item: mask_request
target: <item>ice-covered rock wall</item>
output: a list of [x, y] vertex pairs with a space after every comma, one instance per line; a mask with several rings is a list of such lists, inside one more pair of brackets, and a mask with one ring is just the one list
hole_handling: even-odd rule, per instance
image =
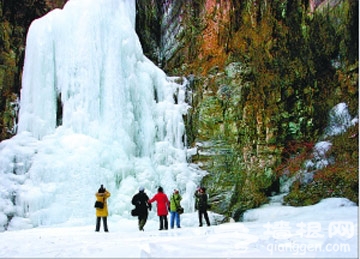
[[160, 184], [169, 196], [174, 188], [179, 188], [183, 197], [182, 205], [189, 211], [193, 209], [193, 193], [204, 172], [187, 163], [187, 150], [183, 141], [186, 137], [183, 116], [189, 107], [185, 102], [186, 79], [170, 78], [143, 55], [142, 48], [135, 32], [135, 1], [125, 0], [69, 0], [62, 10], [56, 9], [32, 23], [28, 33], [22, 87], [18, 134], [13, 138], [0, 143], [0, 229], [24, 228], [85, 218], [93, 221], [94, 213], [94, 194], [101, 183], [113, 194], [109, 200], [110, 214], [130, 217], [131, 198], [137, 191], [139, 186], [144, 186], [149, 196], [155, 193]]

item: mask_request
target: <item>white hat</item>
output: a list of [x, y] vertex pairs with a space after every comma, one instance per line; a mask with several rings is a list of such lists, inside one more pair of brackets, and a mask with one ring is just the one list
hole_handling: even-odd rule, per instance
[[142, 187], [139, 187], [139, 191], [141, 192], [144, 191], [144, 187], [140, 186]]

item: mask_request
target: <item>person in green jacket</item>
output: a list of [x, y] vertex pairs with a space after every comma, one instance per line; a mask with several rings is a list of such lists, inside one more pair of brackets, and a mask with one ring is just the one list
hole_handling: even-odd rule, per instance
[[174, 227], [174, 223], [176, 223], [177, 228], [180, 228], [180, 215], [178, 211], [181, 207], [180, 202], [182, 198], [180, 194], [178, 189], [175, 189], [173, 194], [171, 195], [170, 202], [170, 228], [173, 229]]

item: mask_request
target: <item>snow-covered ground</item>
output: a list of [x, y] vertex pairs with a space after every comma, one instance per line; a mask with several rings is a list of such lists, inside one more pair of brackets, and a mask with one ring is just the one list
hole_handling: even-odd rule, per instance
[[[275, 202], [246, 212], [243, 222], [214, 225], [207, 227], [198, 227], [197, 213], [186, 213], [181, 216], [182, 227], [159, 232], [157, 219], [153, 210], [143, 232], [138, 232], [137, 227], [137, 218], [127, 219], [117, 216], [109, 216], [109, 233], [94, 231], [95, 225], [84, 225], [83, 221], [70, 221], [65, 224], [48, 226], [23, 230], [8, 231], [0, 233], [0, 258], [24, 257], [31, 258], [74, 258], [78, 257], [97, 258], [242, 258], [358, 258], [358, 206], [346, 199], [338, 198], [329, 198], [313, 206], [299, 207], [284, 206]], [[210, 217], [213, 221], [217, 215], [210, 213]]]

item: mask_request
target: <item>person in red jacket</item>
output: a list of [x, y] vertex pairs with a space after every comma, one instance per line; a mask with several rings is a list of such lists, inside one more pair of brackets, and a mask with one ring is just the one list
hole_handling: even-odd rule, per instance
[[170, 204], [169, 205], [169, 200], [167, 196], [163, 191], [163, 188], [161, 187], [158, 188], [158, 193], [154, 195], [154, 197], [147, 202], [151, 203], [155, 201], [157, 202], [157, 214], [159, 217], [160, 226], [159, 230], [164, 230], [162, 229], [168, 230], [168, 222], [167, 217]]

